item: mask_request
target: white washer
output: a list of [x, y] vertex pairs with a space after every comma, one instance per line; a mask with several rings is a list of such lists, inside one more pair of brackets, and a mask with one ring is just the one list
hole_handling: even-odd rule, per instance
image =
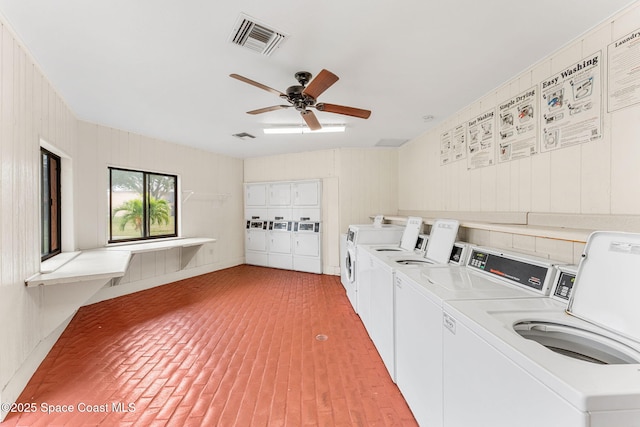
[[[459, 425], [443, 423], [443, 351], [442, 347], [443, 325], [447, 320], [443, 315], [443, 303], [448, 300], [466, 300], [512, 298], [539, 299], [546, 295], [556, 271], [550, 261], [481, 247], [472, 247], [467, 266], [433, 267], [398, 269], [395, 276], [395, 318], [396, 382], [419, 424], [428, 426]], [[470, 352], [462, 357], [474, 357]], [[520, 425], [514, 421], [513, 425]]]
[[569, 306], [551, 298], [492, 301], [448, 301], [443, 307], [451, 325], [444, 333], [444, 417], [446, 425], [539, 426], [610, 427], [640, 425], [640, 313], [638, 309], [640, 289], [637, 285], [637, 268], [640, 255], [640, 234], [598, 232], [590, 236], [578, 270]]
[[[404, 265], [396, 263], [394, 259], [390, 259], [387, 252], [379, 252], [375, 246], [361, 246], [358, 250], [358, 312], [364, 325], [381, 357], [393, 381], [396, 381], [395, 356], [394, 280], [396, 269]], [[433, 225], [426, 252], [424, 257], [414, 256], [418, 259], [437, 265], [446, 266], [456, 238], [459, 224], [457, 220], [439, 219]]]
[[[426, 249], [426, 242], [424, 239], [420, 239], [421, 235], [422, 223], [422, 218], [418, 217], [408, 217], [399, 243], [394, 242], [393, 244], [382, 244], [368, 245], [374, 250], [382, 253], [381, 255], [404, 253], [413, 253], [416, 249], [418, 247]], [[421, 240], [419, 246], [418, 244], [418, 240]]]
[[358, 312], [357, 303], [357, 280], [356, 276], [357, 260], [357, 246], [363, 244], [379, 244], [400, 242], [404, 228], [400, 226], [391, 224], [361, 224], [359, 225], [350, 225], [347, 232], [346, 241], [346, 254], [342, 261], [341, 270], [341, 277], [344, 276], [343, 286], [346, 288], [347, 295], [355, 311]]
[[[394, 254], [388, 256], [386, 260], [395, 268], [418, 268], [428, 266], [442, 266], [445, 264], [435, 264], [426, 257], [426, 251], [420, 255], [417, 251], [414, 255]], [[465, 242], [455, 242], [453, 245], [448, 262], [445, 266], [453, 266], [457, 265], [464, 266], [470, 254], [472, 245]]]

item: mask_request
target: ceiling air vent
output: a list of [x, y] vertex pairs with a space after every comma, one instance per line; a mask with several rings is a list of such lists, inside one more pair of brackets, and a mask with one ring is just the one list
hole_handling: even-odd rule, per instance
[[230, 41], [235, 44], [269, 57], [280, 45], [289, 36], [285, 33], [272, 28], [244, 14], [240, 14], [238, 19], [231, 34]]

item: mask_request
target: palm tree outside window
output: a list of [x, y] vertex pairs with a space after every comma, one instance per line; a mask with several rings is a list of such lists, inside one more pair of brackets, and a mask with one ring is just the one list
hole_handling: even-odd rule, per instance
[[109, 168], [110, 190], [110, 234], [109, 239], [110, 243], [177, 236], [177, 221], [176, 198], [177, 176], [157, 173], [117, 168]]

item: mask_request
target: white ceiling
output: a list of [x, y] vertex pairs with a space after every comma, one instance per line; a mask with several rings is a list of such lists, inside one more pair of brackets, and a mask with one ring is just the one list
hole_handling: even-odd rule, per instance
[[[102, 0], [0, 0], [0, 10], [58, 91], [80, 119], [236, 157], [251, 157], [343, 147], [370, 147], [382, 140], [408, 140], [417, 136], [574, 39], [630, 3], [626, 0], [484, 0], [437, 1], [433, 0], [331, 0], [303, 1], [281, 0]], [[234, 72], [283, 92], [295, 83], [294, 72], [304, 70], [316, 74], [325, 67], [341, 79], [319, 97], [320, 101], [373, 110], [369, 120], [316, 111], [321, 124], [346, 123], [345, 134], [263, 135], [263, 126], [304, 123], [294, 108], [250, 116], [244, 112], [283, 103], [277, 96], [228, 77]], [[229, 37], [241, 12], [290, 35], [273, 56], [264, 56], [229, 43]], [[244, 131], [257, 138], [243, 141], [231, 135]], [[425, 115], [435, 116], [425, 123]]]

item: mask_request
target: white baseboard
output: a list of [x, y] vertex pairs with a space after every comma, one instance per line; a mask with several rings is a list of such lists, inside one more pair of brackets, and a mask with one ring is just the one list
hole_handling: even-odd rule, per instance
[[[5, 403], [15, 403], [29, 381], [49, 352], [53, 347], [72, 319], [75, 313], [63, 322], [38, 344], [29, 355], [6, 385], [0, 392], [0, 402]], [[2, 422], [8, 413], [6, 410], [0, 410], [0, 422]]]

